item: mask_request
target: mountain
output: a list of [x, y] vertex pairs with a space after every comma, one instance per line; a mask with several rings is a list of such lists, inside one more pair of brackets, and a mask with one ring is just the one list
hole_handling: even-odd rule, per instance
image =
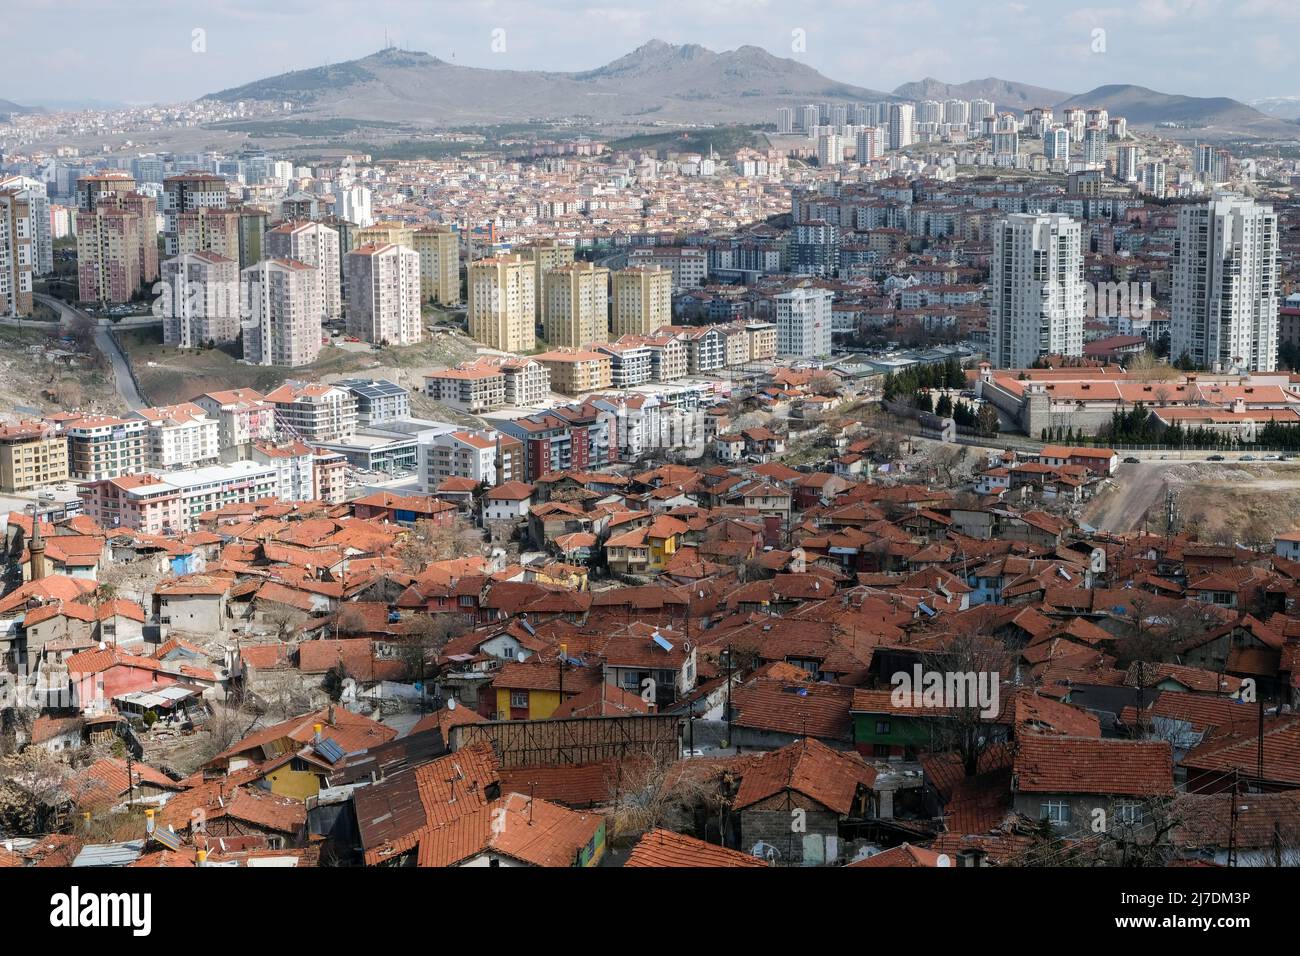
[[1051, 105], [1069, 97], [1068, 93], [1016, 82], [990, 77], [958, 84], [950, 84], [931, 78], [904, 84], [894, 90], [894, 95], [908, 100], [985, 99], [992, 101], [999, 110], [1005, 109], [1022, 110], [1030, 107]]
[[1278, 96], [1251, 101], [1249, 105], [1267, 115], [1284, 120], [1295, 120], [1300, 123], [1300, 96]]
[[750, 45], [719, 53], [694, 44], [676, 45], [653, 39], [632, 52], [598, 68], [581, 72], [495, 70], [463, 66], [424, 53], [389, 48], [361, 59], [274, 76], [204, 97], [227, 102], [242, 100], [290, 100], [297, 112], [322, 119], [342, 117], [446, 126], [491, 124], [586, 116], [602, 122], [732, 123], [773, 121], [776, 108], [808, 102], [892, 99], [890, 94], [833, 81], [806, 65]]
[[1208, 129], [1216, 135], [1240, 134], [1250, 136], [1296, 136], [1296, 126], [1269, 116], [1241, 102], [1225, 97], [1204, 98], [1168, 94], [1133, 85], [1107, 85], [1057, 103], [1057, 111], [1069, 108], [1104, 108], [1113, 116], [1125, 116], [1131, 125], [1151, 127], [1163, 123], [1177, 123], [1189, 127], [1189, 132], [1205, 133]]
[[37, 108], [24, 106], [5, 99], [0, 99], [0, 115], [12, 115], [39, 112]]

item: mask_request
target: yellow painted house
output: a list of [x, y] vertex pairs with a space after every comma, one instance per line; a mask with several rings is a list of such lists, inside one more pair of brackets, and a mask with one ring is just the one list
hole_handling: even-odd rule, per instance
[[667, 515], [659, 515], [645, 530], [649, 554], [648, 569], [659, 572], [679, 547], [681, 536], [687, 532], [688, 528], [686, 524], [678, 519]]
[[555, 659], [543, 661], [535, 657], [522, 662], [513, 661], [505, 663], [494, 678], [495, 710], [491, 717], [502, 720], [546, 719], [552, 716], [562, 702], [581, 693], [601, 681], [601, 669], [594, 664], [590, 666], [562, 665]]

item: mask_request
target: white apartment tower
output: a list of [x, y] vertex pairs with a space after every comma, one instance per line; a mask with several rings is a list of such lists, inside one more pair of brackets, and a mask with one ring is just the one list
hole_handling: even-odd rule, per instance
[[1083, 331], [1086, 302], [1080, 223], [1062, 214], [1013, 214], [994, 226], [993, 253], [990, 265], [989, 360], [996, 368], [1028, 368], [1039, 356], [1051, 354], [1077, 356], [1083, 353]]
[[830, 355], [832, 350], [832, 305], [833, 293], [827, 289], [797, 288], [775, 297], [777, 346], [778, 355], [809, 357]]
[[319, 285], [319, 299], [322, 309], [322, 322], [338, 321], [342, 316], [340, 277], [340, 256], [339, 233], [330, 226], [315, 222], [304, 221], [284, 223], [267, 232], [265, 241], [268, 258], [290, 259], [310, 265], [316, 270], [315, 277]]
[[297, 367], [315, 362], [321, 345], [321, 310], [319, 302], [319, 283], [311, 266], [294, 260], [269, 259], [243, 270], [247, 316], [243, 331], [244, 359], [252, 364]]
[[238, 261], [208, 250], [189, 253], [164, 261], [162, 268], [163, 293], [158, 305], [162, 309], [164, 345], [183, 348], [197, 348], [209, 343], [219, 344], [237, 341], [240, 331], [240, 274]]
[[414, 249], [394, 244], [364, 245], [347, 254], [348, 282], [348, 328], [351, 334], [374, 344], [405, 345], [417, 343], [423, 339], [420, 286], [420, 256]]
[[1171, 266], [1171, 357], [1176, 360], [1186, 354], [1199, 368], [1224, 371], [1265, 372], [1276, 370], [1279, 326], [1279, 225], [1272, 207], [1229, 193], [1217, 193], [1208, 203], [1181, 207]]
[[913, 129], [915, 122], [915, 107], [910, 104], [891, 104], [889, 113], [888, 144], [889, 150], [898, 150], [910, 145], [913, 141]]

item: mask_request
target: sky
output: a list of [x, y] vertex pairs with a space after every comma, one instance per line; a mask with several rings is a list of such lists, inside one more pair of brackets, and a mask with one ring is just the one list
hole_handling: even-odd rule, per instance
[[1169, 93], [1251, 99], [1300, 93], [1300, 0], [1119, 0], [1106, 4], [1059, 0], [1013, 2], [964, 0], [581, 0], [271, 0], [23, 0], [23, 42], [8, 45], [0, 71], [0, 98], [27, 104], [82, 100], [140, 103], [182, 101], [279, 73], [362, 57], [391, 43], [466, 65], [514, 69], [582, 70], [597, 67], [653, 38], [725, 50], [749, 43], [808, 64], [833, 79], [884, 91], [929, 76], [952, 83], [992, 76], [1078, 94], [1108, 83], [1133, 83]]

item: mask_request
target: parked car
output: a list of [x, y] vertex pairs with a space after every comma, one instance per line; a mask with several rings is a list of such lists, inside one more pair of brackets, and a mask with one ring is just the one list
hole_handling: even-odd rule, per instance
[[1123, 463], [1128, 464], [1136, 464], [1140, 463], [1140, 459], [1136, 457], [1130, 456], [1123, 459]]
[[1210, 461], [1216, 461], [1220, 462], [1225, 460], [1224, 455], [1210, 455], [1207, 460]]

